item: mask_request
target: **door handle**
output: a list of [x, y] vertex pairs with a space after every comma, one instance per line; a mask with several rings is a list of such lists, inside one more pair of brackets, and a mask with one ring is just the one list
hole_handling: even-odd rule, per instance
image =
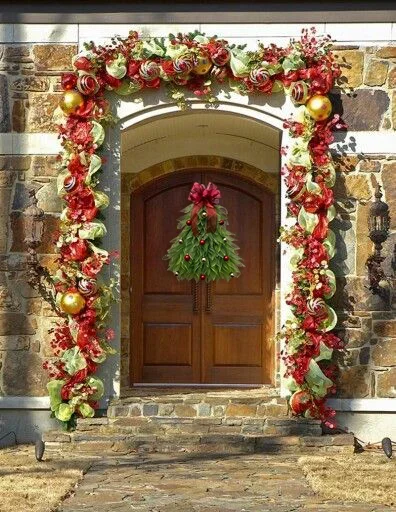
[[213, 296], [212, 283], [210, 282], [208, 283], [207, 281], [206, 286], [206, 304], [205, 311], [209, 313], [212, 311], [213, 301]]
[[198, 287], [198, 283], [194, 280], [191, 281], [192, 293], [192, 307], [193, 313], [197, 313], [199, 309], [199, 302]]

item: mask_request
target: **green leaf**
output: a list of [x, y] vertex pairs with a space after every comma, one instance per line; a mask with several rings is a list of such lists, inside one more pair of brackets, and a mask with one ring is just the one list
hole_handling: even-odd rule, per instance
[[57, 192], [58, 196], [61, 196], [65, 194], [64, 185], [64, 181], [66, 177], [70, 175], [70, 173], [66, 171], [59, 174], [57, 178]]
[[114, 92], [118, 95], [123, 96], [127, 96], [133, 94], [137, 92], [142, 88], [140, 84], [138, 82], [134, 82], [126, 79], [124, 79], [121, 85], [115, 89], [114, 88]]
[[105, 136], [105, 132], [104, 129], [101, 124], [96, 121], [91, 121], [91, 122], [93, 126], [91, 132], [92, 138], [93, 136], [93, 141], [97, 146], [101, 146], [103, 144]]
[[333, 351], [334, 350], [330, 348], [322, 342], [320, 344], [320, 352], [319, 356], [317, 356], [314, 360], [318, 362], [322, 360], [331, 360]]
[[57, 411], [55, 411], [55, 415], [57, 419], [64, 422], [68, 422], [71, 418], [74, 412], [74, 408], [70, 405], [66, 403], [61, 403]]
[[327, 305], [328, 317], [322, 324], [323, 326], [323, 330], [327, 332], [333, 330], [337, 323], [337, 316], [334, 310], [334, 309]]
[[336, 214], [336, 210], [334, 205], [331, 205], [328, 210], [327, 213], [327, 219], [329, 222], [331, 221], [335, 218]]
[[108, 64], [106, 64], [106, 70], [109, 75], [115, 78], [119, 79], [123, 78], [126, 74], [127, 70], [126, 63], [126, 59], [122, 54], [118, 54], [116, 58]]
[[163, 57], [165, 54], [165, 50], [163, 46], [157, 38], [153, 38], [143, 42], [143, 49], [146, 57], [148, 58], [152, 56], [156, 56]]
[[328, 172], [325, 181], [326, 186], [330, 188], [331, 188], [335, 185], [336, 177], [336, 173], [334, 165], [331, 163], [329, 163], [326, 167], [326, 168]]
[[59, 406], [62, 402], [61, 394], [61, 390], [66, 381], [63, 380], [53, 380], [47, 383], [47, 388], [50, 400], [50, 406], [52, 411], [56, 411], [59, 407]]
[[312, 180], [312, 173], [308, 173], [307, 175], [306, 184], [307, 191], [314, 194], [320, 195], [321, 193], [321, 189], [319, 185]]
[[165, 42], [166, 48], [166, 56], [171, 58], [173, 60], [182, 56], [186, 54], [190, 53], [189, 49], [186, 45], [182, 44], [173, 44], [169, 41]]
[[298, 390], [299, 388], [297, 384], [293, 378], [292, 377], [288, 377], [285, 381], [286, 388], [293, 393], [294, 392]]
[[209, 38], [206, 36], [202, 34], [197, 34], [196, 36], [195, 34], [194, 40], [201, 44], [207, 44], [209, 42]]
[[102, 162], [101, 158], [97, 155], [93, 154], [90, 161], [88, 172], [85, 182], [88, 184], [90, 183], [93, 175], [95, 173], [101, 168]]
[[109, 355], [113, 355], [117, 353], [117, 350], [113, 347], [106, 341], [104, 340], [100, 340], [100, 342], [99, 342], [102, 349]]
[[298, 215], [298, 222], [303, 229], [309, 233], [312, 233], [318, 223], [318, 215], [314, 213], [310, 213], [306, 211], [304, 207], [301, 207], [301, 208]]
[[92, 400], [98, 400], [103, 396], [104, 392], [104, 386], [102, 380], [97, 377], [93, 376], [89, 376], [87, 380], [87, 384], [93, 389], [97, 389], [96, 390], [91, 396]]
[[104, 209], [108, 207], [109, 205], [109, 199], [108, 195], [101, 191], [96, 191], [94, 192], [95, 202], [95, 206], [100, 209]]
[[85, 359], [81, 353], [79, 347], [75, 346], [73, 348], [66, 350], [60, 360], [65, 363], [65, 369], [70, 375], [74, 375], [76, 373], [80, 370], [85, 369], [87, 364]]
[[249, 75], [250, 70], [249, 67], [250, 58], [247, 52], [237, 48], [233, 48], [231, 51], [230, 67], [235, 77], [243, 77]]
[[95, 413], [95, 411], [89, 404], [84, 402], [85, 403], [81, 403], [78, 408], [83, 418], [90, 418], [94, 417]]
[[289, 264], [292, 269], [297, 267], [298, 263], [302, 258], [304, 253], [304, 249], [302, 248], [297, 248], [291, 247], [290, 250], [290, 255]]
[[282, 64], [283, 70], [284, 68], [285, 73], [287, 73], [291, 71], [301, 69], [305, 67], [305, 63], [302, 59], [300, 54], [296, 52], [290, 54], [283, 60]]
[[322, 397], [326, 396], [328, 388], [333, 385], [332, 381], [325, 376], [317, 363], [312, 359], [309, 365], [309, 369], [305, 377], [305, 380], [313, 394], [318, 397]]
[[288, 160], [289, 165], [294, 166], [302, 166], [308, 169], [311, 169], [312, 165], [310, 154], [308, 147], [308, 142], [301, 138], [297, 138], [295, 142], [291, 149]]
[[105, 225], [101, 221], [95, 220], [97, 221], [88, 222], [84, 223], [82, 228], [79, 229], [79, 237], [83, 239], [90, 239], [101, 238], [106, 235], [107, 231]]
[[324, 245], [328, 253], [330, 259], [334, 257], [336, 251], [335, 247], [336, 241], [336, 237], [333, 231], [329, 229], [328, 231], [327, 238], [323, 241], [323, 245]]

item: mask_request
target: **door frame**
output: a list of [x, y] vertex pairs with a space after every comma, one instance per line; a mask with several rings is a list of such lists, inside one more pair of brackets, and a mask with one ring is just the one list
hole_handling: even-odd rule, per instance
[[[279, 288], [280, 284], [280, 251], [279, 244], [275, 244], [277, 230], [280, 223], [280, 173], [268, 173], [243, 162], [222, 157], [204, 156], [193, 156], [185, 158], [173, 160], [174, 168], [171, 174], [181, 174], [193, 171], [206, 170], [212, 173], [217, 173], [230, 176], [234, 176], [243, 181], [248, 182], [265, 189], [273, 195], [275, 206], [275, 218], [273, 223], [274, 235], [271, 266], [273, 279], [271, 286], [272, 290], [271, 309], [273, 313], [271, 321], [271, 341], [262, 348], [268, 353], [272, 385], [278, 385], [279, 369], [278, 359], [276, 355], [279, 351], [279, 347], [275, 341], [274, 336], [280, 322]], [[152, 170], [158, 169], [158, 165], [149, 168], [136, 175], [124, 175], [122, 182], [123, 198], [128, 200], [127, 212], [124, 211], [124, 204], [122, 204], [123, 219], [131, 218], [132, 203], [137, 194], [141, 194], [143, 189], [156, 183], [160, 184], [169, 173], [169, 161], [163, 164], [164, 173], [159, 173], [153, 177]], [[128, 364], [124, 364], [122, 372], [124, 387], [130, 387], [142, 385], [148, 385], [133, 382], [137, 370], [136, 363], [130, 348], [133, 344], [132, 337], [133, 333], [131, 325], [133, 312], [130, 303], [131, 288], [128, 280], [128, 306], [122, 308], [122, 315], [128, 314], [129, 318], [128, 324]], [[139, 257], [130, 245], [131, 241], [123, 239], [122, 248], [126, 249], [125, 245], [129, 242], [128, 248], [131, 252], [132, 258]], [[122, 275], [125, 275], [125, 263], [130, 258], [124, 258], [126, 250], [122, 250]], [[128, 366], [128, 379], [125, 378], [125, 371]], [[129, 194], [128, 198], [123, 194], [128, 190]], [[197, 386], [205, 386], [205, 384], [190, 384]], [[222, 387], [230, 385], [227, 384], [217, 384]], [[208, 384], [209, 387], [218, 386], [215, 384]], [[144, 174], [150, 179], [142, 179]], [[168, 383], [172, 386], [177, 386], [177, 384]], [[127, 270], [130, 278], [130, 269]], [[242, 384], [241, 386], [252, 386]]]

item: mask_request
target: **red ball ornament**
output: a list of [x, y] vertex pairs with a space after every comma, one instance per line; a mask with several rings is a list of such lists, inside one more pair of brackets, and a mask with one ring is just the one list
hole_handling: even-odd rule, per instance
[[191, 226], [192, 222], [190, 219], [186, 221], [186, 225]]
[[220, 220], [219, 223], [220, 225], [224, 225], [225, 221], [224, 223], [224, 220]]
[[206, 279], [206, 275], [205, 274], [201, 274], [200, 276], [200, 280], [205, 280]]
[[229, 256], [225, 255], [223, 259], [225, 260], [223, 261], [228, 261], [229, 260]]
[[190, 261], [191, 259], [190, 255], [188, 254], [187, 253], [184, 257], [185, 262], [186, 261]]
[[201, 241], [199, 242], [201, 246], [205, 245], [206, 241], [202, 239], [203, 240], [199, 240]]
[[304, 391], [297, 391], [291, 396], [290, 401], [290, 407], [295, 415], [301, 415], [305, 413], [308, 409], [311, 404], [312, 400], [311, 396], [308, 392]]

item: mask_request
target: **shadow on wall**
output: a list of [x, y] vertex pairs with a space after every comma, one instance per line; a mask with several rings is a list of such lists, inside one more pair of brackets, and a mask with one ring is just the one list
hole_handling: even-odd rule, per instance
[[49, 430], [59, 428], [59, 423], [50, 418], [50, 411], [46, 410], [36, 410], [24, 408], [22, 409], [0, 409], [0, 442], [0, 448], [13, 445], [15, 442], [18, 444], [34, 443], [37, 439], [41, 439], [43, 433]]

